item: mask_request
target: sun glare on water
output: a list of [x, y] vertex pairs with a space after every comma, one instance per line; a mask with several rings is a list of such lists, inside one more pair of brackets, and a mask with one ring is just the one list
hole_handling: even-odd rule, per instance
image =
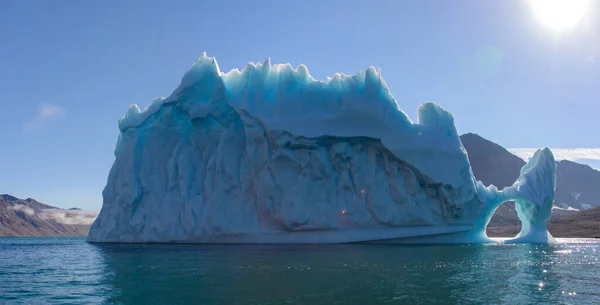
[[533, 12], [540, 23], [551, 30], [556, 33], [562, 33], [575, 27], [588, 11], [590, 4], [590, 0], [530, 0]]

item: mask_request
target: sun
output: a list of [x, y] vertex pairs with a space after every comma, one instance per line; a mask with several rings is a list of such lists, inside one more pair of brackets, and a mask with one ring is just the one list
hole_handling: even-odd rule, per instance
[[589, 0], [530, 0], [533, 12], [540, 23], [556, 33], [561, 33], [574, 28], [583, 17], [584, 17], [588, 10], [590, 2]]

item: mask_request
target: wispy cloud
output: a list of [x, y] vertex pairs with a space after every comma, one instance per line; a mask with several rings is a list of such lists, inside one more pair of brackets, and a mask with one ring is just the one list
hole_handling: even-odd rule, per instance
[[99, 214], [99, 211], [93, 210], [74, 210], [52, 209], [45, 209], [37, 213], [30, 207], [26, 205], [22, 204], [16, 204], [11, 207], [13, 210], [22, 212], [29, 216], [36, 216], [41, 219], [47, 220], [51, 220], [62, 224], [71, 225], [91, 225]]
[[39, 130], [45, 127], [49, 123], [54, 120], [58, 118], [66, 116], [66, 110], [62, 106], [50, 104], [41, 104], [38, 108], [35, 118], [23, 124], [22, 130], [26, 132], [30, 131]]
[[29, 216], [33, 216], [35, 213], [33, 209], [26, 205], [20, 204], [18, 204], [13, 206], [10, 208], [16, 211], [20, 211]]
[[57, 221], [56, 222], [68, 225], [91, 225], [94, 221], [99, 213], [96, 211], [74, 210], [50, 209], [46, 209], [41, 212], [37, 215], [42, 219], [51, 220]]
[[[582, 163], [586, 163], [586, 160], [600, 161], [600, 148], [551, 148], [556, 160], [561, 160], [578, 161]], [[508, 149], [510, 152], [527, 161], [531, 157], [537, 149], [533, 148], [511, 148], [513, 149]]]

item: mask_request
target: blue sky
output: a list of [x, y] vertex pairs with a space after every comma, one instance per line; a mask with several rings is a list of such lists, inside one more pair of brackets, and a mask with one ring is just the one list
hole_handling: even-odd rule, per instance
[[415, 121], [418, 104], [432, 100], [453, 112], [460, 132], [475, 132], [508, 148], [600, 148], [599, 92], [600, 68], [600, 3], [596, 3], [577, 27], [559, 36], [536, 22], [527, 1], [332, 1], [69, 1], [30, 1], [0, 0], [0, 110], [2, 114], [0, 133], [0, 193], [8, 193], [22, 198], [31, 197], [55, 206], [100, 209], [101, 193], [114, 158], [113, 151], [118, 135], [117, 120], [124, 115], [130, 104], [148, 105], [156, 96], [167, 96], [175, 89], [184, 73], [203, 51], [217, 58], [222, 71], [243, 67], [248, 61], [264, 61], [268, 56], [274, 62], [305, 63], [314, 77], [322, 79], [337, 72], [353, 74], [370, 66], [381, 67], [383, 76], [405, 112]]

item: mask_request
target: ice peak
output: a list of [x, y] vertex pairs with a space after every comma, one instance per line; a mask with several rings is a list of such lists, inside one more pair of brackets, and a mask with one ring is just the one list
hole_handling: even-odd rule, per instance
[[[538, 149], [529, 160], [526, 165], [522, 167], [519, 177], [515, 183], [519, 190], [526, 186], [532, 184], [536, 187], [531, 189], [537, 191], [535, 194], [539, 198], [538, 202], [544, 199], [540, 196], [550, 192], [546, 190], [554, 190], [555, 186], [555, 175], [548, 175], [548, 173], [554, 173], [556, 170], [556, 163], [552, 151], [547, 147], [542, 149]], [[540, 177], [552, 177], [552, 179], [540, 179]], [[533, 195], [535, 193], [530, 192], [529, 195]]]
[[193, 77], [197, 77], [201, 75], [207, 74], [211, 74], [215, 75], [220, 76], [221, 74], [218, 64], [215, 58], [207, 56], [206, 52], [203, 52], [201, 56], [197, 59], [190, 70], [185, 74], [183, 80], [182, 78], [182, 83], [193, 82], [198, 81]]
[[420, 125], [434, 127], [441, 130], [446, 131], [450, 137], [458, 136], [454, 122], [453, 114], [442, 107], [432, 102], [427, 102], [420, 105], [418, 109], [418, 121]]

